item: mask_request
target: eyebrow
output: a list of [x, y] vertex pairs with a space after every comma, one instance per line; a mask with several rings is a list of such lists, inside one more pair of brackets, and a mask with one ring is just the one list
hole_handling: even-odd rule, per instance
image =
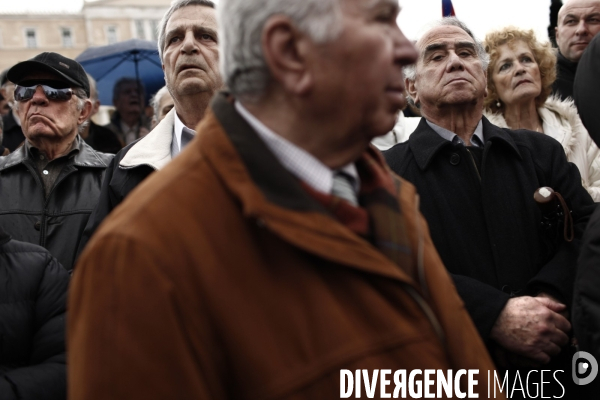
[[[423, 53], [423, 58], [426, 58], [432, 53], [439, 50], [445, 50], [449, 47], [447, 43], [435, 43], [427, 46]], [[463, 41], [461, 42], [455, 42], [454, 46], [456, 50], [457, 49], [468, 48], [474, 51], [476, 50], [474, 43], [470, 42]]]
[[375, 8], [379, 6], [391, 6], [395, 8], [398, 13], [402, 10], [401, 6], [398, 4], [398, 0], [370, 0], [365, 6], [366, 9], [371, 9]]
[[[218, 35], [216, 30], [207, 27], [202, 25], [198, 26], [199, 25], [192, 25], [192, 29], [195, 33], [197, 32], [211, 34], [214, 38], [218, 39]], [[168, 31], [165, 36], [166, 41], [172, 37], [172, 36], [182, 31], [185, 31], [191, 24], [183, 24], [185, 25], [180, 25]]]

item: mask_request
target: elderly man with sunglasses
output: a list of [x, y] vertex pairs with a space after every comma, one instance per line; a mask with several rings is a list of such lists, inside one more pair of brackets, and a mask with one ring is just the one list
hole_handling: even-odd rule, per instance
[[79, 133], [83, 128], [92, 110], [89, 81], [83, 68], [79, 63], [56, 53], [45, 52], [27, 61], [16, 64], [8, 72], [8, 79], [15, 83], [15, 107], [26, 139], [24, 145], [9, 155], [0, 159], [0, 227], [14, 239], [41, 245], [50, 251], [66, 269], [71, 270], [82, 231], [97, 201], [104, 172], [113, 156], [95, 151], [80, 138]]

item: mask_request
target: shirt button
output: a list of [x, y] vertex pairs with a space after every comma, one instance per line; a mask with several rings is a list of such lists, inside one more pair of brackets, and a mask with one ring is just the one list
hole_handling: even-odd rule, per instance
[[49, 173], [47, 170], [43, 170], [43, 174], [46, 175], [50, 174]]
[[36, 221], [38, 222], [35, 222], [34, 227], [35, 230], [39, 231], [41, 226], [41, 222], [40, 221]]
[[450, 163], [453, 165], [458, 165], [460, 161], [460, 157], [459, 154], [455, 153], [453, 153], [450, 158]]
[[39, 158], [40, 160], [44, 160], [44, 156], [42, 155], [40, 155]]

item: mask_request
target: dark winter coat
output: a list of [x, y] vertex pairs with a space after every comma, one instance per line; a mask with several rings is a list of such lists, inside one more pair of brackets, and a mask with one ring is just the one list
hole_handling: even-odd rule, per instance
[[21, 127], [16, 121], [11, 110], [6, 116], [2, 116], [4, 125], [2, 145], [7, 148], [12, 152], [13, 152], [24, 142], [25, 138], [22, 131]]
[[552, 86], [552, 93], [558, 95], [563, 100], [569, 98], [573, 98], [573, 89], [575, 76], [578, 68], [578, 63], [571, 61], [566, 58], [559, 52], [558, 54], [556, 67], [557, 71], [557, 77]]
[[101, 223], [110, 213], [113, 209], [121, 203], [130, 192], [153, 172], [162, 168], [171, 161], [171, 146], [173, 135], [175, 110], [173, 108], [154, 129], [147, 135], [121, 149], [108, 166], [99, 197], [97, 205], [90, 217], [81, 239], [78, 254], [80, 254], [92, 235]]
[[0, 229], [0, 301], [0, 400], [43, 400], [66, 399], [65, 336], [65, 321], [66, 299], [69, 274], [48, 251], [38, 246], [13, 240]]
[[115, 156], [97, 152], [80, 139], [79, 150], [64, 167], [57, 179], [52, 190], [46, 200], [42, 182], [30, 153], [24, 146], [5, 157], [0, 157], [0, 226], [16, 240], [36, 244], [46, 248], [68, 271], [72, 268], [81, 235], [89, 217], [98, 200], [103, 175], [108, 163]]
[[600, 92], [600, 35], [596, 35], [592, 40], [584, 52], [580, 60], [575, 79], [574, 88], [574, 98], [579, 114], [584, 125], [595, 142], [600, 146], [600, 107], [598, 99], [598, 95]]
[[547, 185], [563, 195], [572, 210], [577, 239], [581, 236], [587, 221], [595, 206], [587, 191], [581, 185], [581, 179], [577, 168], [568, 162], [560, 143], [546, 135], [524, 130], [515, 131], [494, 126], [484, 116], [483, 121], [484, 146], [481, 171], [479, 172], [470, 153], [463, 145], [456, 146], [439, 136], [423, 119], [408, 141], [395, 146], [383, 154], [394, 171], [415, 185], [421, 197], [421, 211], [429, 223], [433, 241], [445, 265], [453, 277], [458, 290], [482, 337], [486, 340], [499, 314], [511, 296], [532, 295], [545, 291], [570, 305], [579, 241], [549, 243], [540, 228], [542, 215], [533, 199], [534, 190]]
[[[576, 279], [573, 307], [573, 328], [581, 349], [590, 353], [600, 360], [600, 222], [600, 207], [593, 215], [584, 236], [581, 253], [578, 264], [578, 271]], [[600, 109], [597, 98], [600, 90], [600, 35], [596, 35], [585, 51], [581, 59], [575, 82], [574, 95], [583, 122], [596, 143], [600, 145]]]
[[115, 154], [123, 147], [122, 143], [114, 132], [107, 127], [95, 124], [93, 121], [89, 121], [89, 128], [88, 135], [85, 139], [85, 142], [89, 144], [92, 148], [100, 152]]

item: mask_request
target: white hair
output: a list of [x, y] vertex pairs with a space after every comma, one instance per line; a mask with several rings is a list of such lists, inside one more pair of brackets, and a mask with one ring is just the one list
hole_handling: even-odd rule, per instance
[[208, 7], [215, 8], [215, 3], [210, 0], [173, 0], [170, 7], [165, 14], [161, 20], [157, 27], [157, 35], [158, 49], [160, 60], [164, 65], [163, 58], [163, 54], [165, 45], [166, 35], [166, 27], [169, 20], [173, 13], [179, 9], [188, 6], [195, 6], [195, 5]]
[[[466, 32], [473, 40], [474, 42], [477, 55], [481, 62], [483, 71], [487, 71], [490, 59], [481, 41], [479, 41], [465, 23], [459, 20], [455, 17], [446, 17], [433, 23], [428, 31], [436, 27], [445, 26], [454, 26], [459, 28]], [[407, 79], [414, 82], [416, 78], [416, 68], [417, 62], [403, 67], [403, 71], [406, 78]], [[414, 100], [409, 94], [407, 98], [410, 103], [418, 107], [419, 105], [415, 104]]]
[[263, 27], [269, 18], [275, 15], [283, 15], [289, 17], [296, 25], [299, 30], [307, 34], [315, 43], [325, 43], [337, 37], [341, 30], [341, 15], [340, 0], [220, 0], [217, 10], [217, 18], [219, 29], [220, 70], [226, 85], [233, 95], [256, 98], [263, 94], [269, 83], [271, 75], [264, 58], [261, 42]]
[[169, 90], [168, 90], [167, 86], [164, 86], [160, 89], [159, 89], [151, 99], [150, 102], [151, 107], [153, 108], [154, 116], [158, 116], [160, 109], [159, 111], [160, 102], [164, 95], [170, 94]]

